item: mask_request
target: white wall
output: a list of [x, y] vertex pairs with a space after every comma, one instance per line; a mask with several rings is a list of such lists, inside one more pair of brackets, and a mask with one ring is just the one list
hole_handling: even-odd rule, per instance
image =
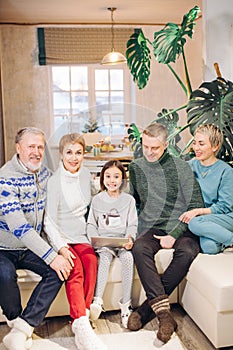
[[203, 56], [205, 67], [205, 80], [210, 81], [216, 79], [216, 75], [213, 64], [217, 62], [223, 77], [223, 78], [233, 81], [233, 0], [203, 0], [203, 46]]

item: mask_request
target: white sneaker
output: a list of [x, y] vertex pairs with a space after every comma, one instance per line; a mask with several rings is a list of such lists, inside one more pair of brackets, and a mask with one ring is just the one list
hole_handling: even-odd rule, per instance
[[72, 331], [74, 332], [75, 336], [75, 343], [79, 350], [108, 350], [106, 345], [102, 342], [98, 336], [97, 336], [92, 328], [87, 316], [82, 316], [79, 318], [74, 320], [73, 324], [72, 325]]
[[120, 301], [119, 303], [121, 311], [121, 323], [124, 328], [128, 328], [127, 326], [128, 322], [128, 319], [130, 315], [132, 312], [131, 301], [126, 302], [128, 303], [123, 304], [122, 305]]
[[93, 321], [97, 320], [99, 317], [102, 311], [104, 311], [103, 308], [103, 302], [102, 298], [98, 297], [94, 297], [93, 303], [90, 306], [90, 320]]

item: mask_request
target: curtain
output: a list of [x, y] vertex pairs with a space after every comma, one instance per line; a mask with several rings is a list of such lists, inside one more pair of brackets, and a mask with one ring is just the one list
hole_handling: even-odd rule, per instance
[[5, 159], [4, 154], [4, 140], [3, 123], [3, 119], [2, 104], [2, 100], [1, 79], [1, 73], [0, 75], [0, 168], [4, 163]]
[[[49, 28], [37, 28], [39, 51], [39, 65], [60, 64], [77, 64], [100, 63], [105, 54], [111, 51], [112, 47], [112, 35], [111, 28], [104, 28], [100, 27], [90, 28], [69, 28], [53, 27]], [[114, 50], [125, 54], [127, 42], [133, 32], [133, 28], [114, 28]]]

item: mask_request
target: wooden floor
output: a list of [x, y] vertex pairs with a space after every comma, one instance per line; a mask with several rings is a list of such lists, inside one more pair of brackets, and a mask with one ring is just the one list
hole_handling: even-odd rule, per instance
[[[215, 350], [215, 348], [185, 312], [179, 304], [172, 304], [172, 310], [173, 314], [178, 324], [178, 328], [177, 333], [185, 346], [187, 350]], [[62, 317], [46, 318], [41, 326], [36, 328], [34, 332], [35, 336], [44, 338], [57, 337], [68, 337], [73, 336], [71, 329], [69, 317], [66, 316]], [[100, 318], [93, 326], [97, 334], [112, 333], [127, 332], [128, 330], [123, 329], [120, 324], [120, 311], [104, 312]], [[3, 336], [8, 333], [9, 329], [5, 323], [0, 323], [0, 340], [2, 340]], [[145, 326], [145, 329], [152, 330], [157, 330], [157, 322], [156, 318]], [[228, 347], [226, 348], [221, 348], [221, 350], [233, 350], [233, 347]]]

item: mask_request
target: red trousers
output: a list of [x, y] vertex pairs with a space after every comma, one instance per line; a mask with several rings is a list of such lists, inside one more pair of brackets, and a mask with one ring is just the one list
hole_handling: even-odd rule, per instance
[[91, 303], [93, 299], [97, 273], [97, 264], [98, 266], [97, 258], [95, 252], [93, 248], [90, 244], [70, 244], [69, 247], [70, 251], [77, 257], [73, 260], [74, 262], [74, 266], [66, 283], [66, 291], [68, 300], [70, 307], [70, 315], [73, 320], [86, 315], [86, 309], [89, 309]]

